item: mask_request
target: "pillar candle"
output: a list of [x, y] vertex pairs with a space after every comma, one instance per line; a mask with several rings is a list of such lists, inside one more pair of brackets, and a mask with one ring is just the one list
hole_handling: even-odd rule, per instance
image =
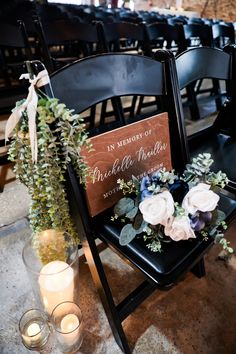
[[80, 323], [78, 317], [74, 314], [68, 314], [63, 317], [61, 321], [61, 329], [63, 341], [67, 345], [73, 346], [72, 345], [78, 340], [79, 336], [79, 325]]
[[26, 333], [22, 334], [23, 341], [26, 346], [30, 348], [33, 347], [37, 346], [41, 341], [42, 340], [42, 336], [41, 329], [38, 323], [36, 322], [29, 324], [27, 328], [26, 326], [25, 332]]
[[73, 301], [74, 294], [74, 272], [71, 266], [69, 266], [66, 262], [60, 261], [53, 261], [45, 265], [45, 266], [41, 269], [38, 282], [39, 282], [40, 292], [45, 309], [50, 316], [55, 307], [60, 303], [66, 301]]

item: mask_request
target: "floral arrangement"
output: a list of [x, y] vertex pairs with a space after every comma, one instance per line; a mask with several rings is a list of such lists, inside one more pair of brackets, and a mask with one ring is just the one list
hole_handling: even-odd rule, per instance
[[230, 255], [233, 251], [228, 242], [224, 237], [224, 232], [227, 226], [224, 220], [225, 216], [218, 208], [219, 196], [216, 192], [221, 188], [224, 188], [228, 181], [226, 174], [220, 171], [215, 173], [209, 169], [213, 162], [210, 154], [204, 153], [194, 157], [191, 164], [186, 165], [186, 169], [183, 174], [176, 174], [174, 170], [169, 172], [164, 169], [161, 169], [151, 175], [145, 175], [140, 181], [133, 176], [131, 181], [117, 180], [120, 188], [126, 196], [120, 199], [114, 208], [114, 216], [111, 217], [113, 221], [118, 219], [125, 224], [122, 229], [120, 235], [120, 244], [125, 245], [129, 243], [137, 236], [142, 236], [146, 242], [149, 249], [154, 252], [162, 252], [162, 242], [186, 240], [200, 236], [204, 238], [213, 237], [215, 241], [221, 244], [227, 255]]

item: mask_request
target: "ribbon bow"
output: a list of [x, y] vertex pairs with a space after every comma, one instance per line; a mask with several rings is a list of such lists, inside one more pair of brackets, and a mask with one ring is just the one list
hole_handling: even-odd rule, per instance
[[25, 101], [20, 105], [14, 109], [8, 120], [6, 124], [5, 133], [5, 141], [7, 142], [10, 135], [13, 130], [19, 121], [24, 111], [27, 110], [29, 131], [30, 142], [32, 157], [32, 162], [37, 163], [38, 147], [37, 142], [36, 117], [38, 100], [38, 96], [35, 89], [44, 86], [50, 82], [47, 70], [43, 70], [33, 79], [30, 78], [30, 74], [22, 74], [19, 79], [28, 79], [31, 85], [28, 90], [28, 95]]

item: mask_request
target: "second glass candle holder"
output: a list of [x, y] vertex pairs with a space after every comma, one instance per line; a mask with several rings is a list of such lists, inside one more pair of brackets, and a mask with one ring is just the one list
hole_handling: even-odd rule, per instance
[[62, 353], [75, 353], [80, 347], [82, 343], [83, 339], [83, 322], [81, 310], [77, 304], [72, 302], [64, 302], [56, 306], [52, 313], [51, 318], [51, 323], [54, 329], [55, 337], [56, 335], [57, 344]]

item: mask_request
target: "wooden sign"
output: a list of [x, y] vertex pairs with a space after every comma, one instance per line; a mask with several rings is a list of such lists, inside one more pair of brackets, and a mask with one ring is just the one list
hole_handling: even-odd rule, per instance
[[87, 178], [86, 189], [86, 193], [91, 216], [94, 216], [115, 204], [122, 196], [122, 194], [117, 183], [117, 179], [123, 179], [127, 181], [131, 179], [133, 175], [140, 179], [145, 175], [154, 172], [162, 167], [166, 167], [167, 171], [171, 169], [171, 161], [168, 120], [167, 112], [146, 119], [99, 135], [91, 138], [91, 142], [95, 151], [91, 152], [83, 150], [82, 154], [92, 171], [92, 178]]

